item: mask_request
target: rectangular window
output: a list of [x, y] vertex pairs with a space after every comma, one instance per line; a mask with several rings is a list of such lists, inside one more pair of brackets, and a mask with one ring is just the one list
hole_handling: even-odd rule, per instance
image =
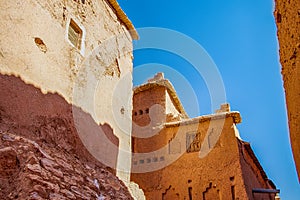
[[232, 200], [235, 200], [235, 186], [231, 186], [231, 192]]
[[192, 187], [189, 187], [188, 190], [189, 196], [189, 200], [192, 200]]
[[164, 155], [163, 157], [162, 155], [160, 158], [160, 161], [164, 161], [165, 159]]
[[140, 165], [141, 164], [144, 164], [144, 160], [139, 160]]
[[189, 153], [195, 152], [199, 152], [201, 148], [201, 143], [200, 132], [188, 132], [190, 133], [186, 133], [186, 148], [187, 148], [186, 152]]
[[81, 44], [83, 32], [81, 28], [77, 25], [75, 21], [71, 19], [70, 22], [68, 32], [68, 38], [69, 40], [74, 46], [75, 47], [80, 50], [81, 50]]

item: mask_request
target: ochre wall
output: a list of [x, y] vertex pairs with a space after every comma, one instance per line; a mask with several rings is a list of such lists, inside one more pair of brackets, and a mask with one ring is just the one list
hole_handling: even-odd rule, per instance
[[276, 0], [276, 7], [274, 13], [278, 30], [277, 35], [278, 35], [280, 50], [280, 60], [282, 67], [282, 73], [286, 98], [287, 110], [289, 123], [290, 139], [294, 156], [299, 178], [300, 172], [300, 105], [300, 38], [300, 0]]
[[[171, 124], [166, 126], [158, 135], [148, 139], [138, 140], [140, 149], [136, 149], [137, 153], [152, 152], [154, 154], [148, 154], [133, 156], [132, 170], [140, 173], [132, 173], [131, 178], [134, 182], [138, 183], [143, 190], [147, 199], [189, 199], [190, 194], [192, 199], [232, 199], [232, 196], [241, 199], [253, 199], [257, 198], [268, 199], [274, 199], [274, 195], [258, 195], [252, 196], [252, 188], [273, 188], [267, 183], [267, 179], [261, 175], [261, 172], [251, 158], [245, 152], [244, 146], [240, 145], [241, 141], [236, 137], [235, 128], [235, 124], [232, 117], [211, 121], [209, 120], [177, 126]], [[199, 148], [204, 144], [206, 135], [213, 136], [221, 128], [221, 134], [215, 146], [211, 145], [209, 154], [202, 158], [199, 157]], [[187, 135], [193, 133], [200, 133], [196, 139], [199, 143], [192, 144], [193, 149], [188, 148], [187, 140]], [[213, 143], [210, 139], [209, 143]], [[161, 149], [157, 149], [159, 145]]]
[[262, 168], [254, 154], [250, 146], [250, 144], [242, 141], [238, 140], [239, 153], [240, 163], [242, 171], [242, 175], [244, 180], [244, 186], [248, 195], [250, 199], [271, 199], [273, 200], [275, 198], [275, 194], [268, 194], [256, 193], [252, 194], [252, 189], [254, 188], [271, 189], [276, 189], [276, 187], [272, 181], [268, 179], [268, 178]]
[[[177, 199], [256, 199], [274, 199], [274, 195], [258, 194], [252, 195], [252, 189], [257, 188], [270, 188], [275, 189], [275, 186], [271, 185], [248, 144], [240, 140], [236, 126], [241, 120], [238, 112], [230, 112], [230, 110], [220, 110], [219, 113], [190, 119], [183, 119], [178, 121], [162, 122], [155, 126], [149, 125], [149, 118], [137, 116], [133, 117], [133, 124], [136, 123], [140, 125], [138, 128], [133, 125], [133, 144], [132, 171], [131, 180], [137, 183], [143, 190], [147, 199], [153, 200], [164, 199], [170, 200]], [[163, 95], [162, 88], [158, 86], [147, 90], [141, 91], [134, 95], [134, 111], [151, 107], [156, 103], [166, 106], [166, 99]], [[161, 112], [166, 115], [164, 106]], [[155, 116], [151, 116], [151, 120], [155, 120]]]
[[[133, 104], [136, 105], [133, 110], [133, 119], [134, 123], [138, 126], [144, 127], [149, 125], [150, 124], [152, 125], [150, 126], [155, 126], [164, 122], [165, 115], [166, 97], [166, 91], [164, 87], [163, 86], [159, 86], [159, 87], [152, 88], [145, 91], [134, 94], [133, 99]], [[152, 118], [150, 117], [153, 116]]]

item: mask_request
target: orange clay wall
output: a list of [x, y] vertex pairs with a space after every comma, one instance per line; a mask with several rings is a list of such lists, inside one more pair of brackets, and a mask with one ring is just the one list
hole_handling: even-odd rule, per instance
[[276, 0], [276, 7], [274, 13], [278, 30], [277, 35], [278, 35], [280, 50], [280, 60], [282, 67], [282, 73], [286, 98], [287, 110], [288, 117], [289, 121], [289, 125], [290, 137], [294, 157], [299, 177], [300, 171], [300, 106], [299, 108], [300, 102], [300, 0]]
[[[132, 138], [133, 148], [132, 169], [131, 180], [137, 183], [143, 190], [147, 199], [151, 200], [166, 199], [164, 200], [185, 199], [189, 200], [198, 199], [258, 199], [274, 199], [274, 196], [263, 194], [252, 194], [252, 188], [276, 188], [268, 184], [267, 178], [252, 151], [248, 143], [244, 143], [237, 138], [236, 127], [237, 120], [234, 118], [241, 116], [230, 115], [234, 113], [227, 112], [227, 113], [215, 114], [176, 122], [162, 123], [155, 126], [149, 125], [150, 118], [133, 114], [133, 123], [139, 124], [140, 128], [133, 125], [133, 135], [141, 136]], [[160, 87], [154, 89], [143, 91], [134, 96], [133, 102], [134, 112], [150, 108], [154, 104], [165, 105], [164, 89]], [[209, 153], [199, 158], [199, 152], [207, 151]]]
[[[147, 125], [151, 122], [151, 126], [154, 126], [163, 122], [165, 117], [165, 101], [166, 97], [165, 88], [162, 86], [158, 87], [152, 88], [151, 89], [135, 94], [133, 98], [133, 104], [136, 105], [133, 109], [133, 120], [138, 126], [142, 126], [143, 127]], [[152, 115], [156, 117], [152, 117], [152, 123], [149, 116]]]
[[[139, 140], [139, 146], [143, 147], [141, 152], [150, 152], [157, 149], [151, 149], [151, 145], [156, 148], [158, 146], [153, 138], [160, 138], [156, 141], [162, 149], [161, 154], [146, 158], [142, 162], [133, 158], [132, 169], [141, 168], [147, 168], [149, 172], [132, 174], [131, 179], [138, 184], [144, 190], [146, 198], [155, 200], [160, 199], [190, 199], [254, 199], [258, 198], [263, 199], [274, 199], [274, 196], [265, 195], [252, 195], [252, 188], [271, 188], [266, 182], [259, 169], [248, 154], [239, 140], [235, 137], [234, 123], [232, 117], [226, 117], [223, 129], [217, 143], [211, 150], [208, 155], [203, 158], [199, 158], [199, 150], [206, 135], [213, 135], [220, 128], [221, 120], [217, 120], [213, 122], [213, 127], [209, 127], [210, 123], [209, 120], [203, 122], [188, 124], [179, 126], [167, 126], [156, 136], [149, 139], [149, 144], [146, 140]], [[190, 134], [196, 134], [196, 140], [189, 145], [187, 142]], [[157, 170], [157, 165], [160, 165], [161, 169]], [[153, 172], [150, 165], [153, 165]], [[179, 134], [179, 137], [174, 136]]]

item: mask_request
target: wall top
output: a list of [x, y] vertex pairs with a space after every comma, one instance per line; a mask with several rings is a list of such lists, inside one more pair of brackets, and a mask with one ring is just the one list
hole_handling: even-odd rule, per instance
[[163, 87], [164, 87], [170, 96], [175, 107], [179, 112], [182, 116], [182, 117], [186, 119], [189, 118], [186, 112], [183, 107], [181, 102], [173, 86], [169, 80], [165, 79], [163, 73], [157, 73], [153, 78], [149, 79], [147, 83], [141, 85], [134, 88], [134, 95], [141, 92], [152, 89], [152, 88]]
[[198, 117], [186, 119], [184, 120], [173, 122], [164, 123], [165, 127], [177, 127], [177, 126], [193, 124], [200, 123], [206, 121], [216, 120], [223, 119], [231, 117], [233, 118], [233, 122], [236, 124], [238, 124], [242, 122], [242, 120], [239, 112], [235, 111], [230, 111], [232, 112], [226, 112], [214, 114], [198, 116]]
[[116, 0], [106, 0], [112, 7], [114, 10], [118, 18], [123, 22], [130, 33], [131, 36], [133, 40], [138, 40], [139, 38], [139, 36], [135, 28], [130, 20], [124, 12]]

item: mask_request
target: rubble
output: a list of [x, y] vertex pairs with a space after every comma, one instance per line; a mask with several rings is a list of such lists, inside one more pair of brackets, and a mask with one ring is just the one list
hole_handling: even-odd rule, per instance
[[0, 199], [48, 199], [52, 200], [73, 199], [101, 199], [105, 200], [112, 199], [132, 199], [126, 187], [116, 176], [106, 169], [100, 168], [93, 169], [73, 155], [65, 151], [47, 146], [40, 147], [37, 143], [24, 137], [18, 136], [11, 133], [1, 131], [0, 136]]

